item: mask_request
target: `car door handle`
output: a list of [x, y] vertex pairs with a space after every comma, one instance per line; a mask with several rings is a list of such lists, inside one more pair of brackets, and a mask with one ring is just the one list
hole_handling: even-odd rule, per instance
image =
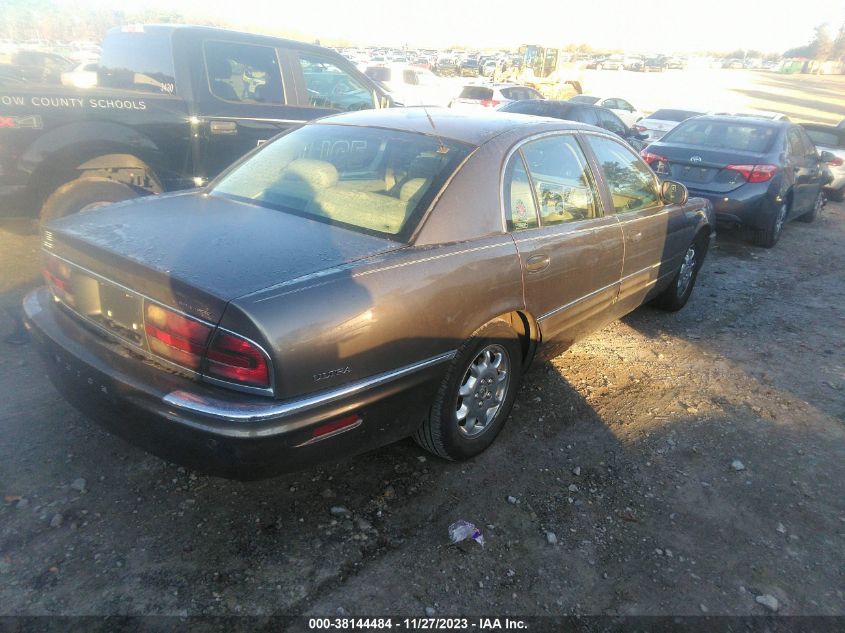
[[526, 271], [531, 272], [538, 272], [544, 270], [550, 265], [550, 257], [547, 255], [533, 255], [526, 260], [525, 267]]

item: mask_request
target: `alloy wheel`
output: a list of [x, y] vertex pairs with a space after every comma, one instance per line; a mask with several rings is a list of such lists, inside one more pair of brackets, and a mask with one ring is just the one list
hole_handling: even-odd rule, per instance
[[458, 390], [455, 406], [455, 413], [460, 431], [465, 437], [477, 437], [489, 427], [501, 409], [507, 393], [510, 380], [510, 360], [505, 348], [497, 344], [490, 344], [483, 348], [476, 356], [467, 369]]
[[686, 293], [691, 283], [696, 267], [697, 261], [695, 244], [691, 244], [685, 255], [678, 275], [677, 290], [677, 296], [682, 297]]

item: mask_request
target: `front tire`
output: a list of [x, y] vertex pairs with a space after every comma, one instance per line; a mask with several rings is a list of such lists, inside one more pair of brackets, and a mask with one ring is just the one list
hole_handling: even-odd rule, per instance
[[55, 190], [46, 200], [42, 206], [40, 213], [40, 219], [42, 223], [82, 211], [90, 210], [98, 207], [139, 197], [140, 193], [128, 185], [102, 177], [82, 177], [67, 183]]
[[685, 254], [679, 269], [667, 288], [662, 291], [652, 302], [655, 306], [667, 311], [678, 311], [684, 307], [688, 301], [696, 281], [698, 273], [703, 263], [707, 248], [707, 239], [703, 234], [699, 234], [689, 246]]
[[785, 199], [774, 211], [768, 219], [763, 227], [756, 230], [754, 237], [754, 243], [759, 246], [766, 248], [771, 248], [778, 242], [787, 219], [789, 210], [787, 201]]
[[482, 327], [461, 346], [449, 367], [438, 392], [428, 418], [415, 433], [414, 438], [419, 445], [439, 457], [450, 460], [465, 460], [479, 454], [491, 445], [503, 427], [511, 411], [521, 376], [522, 352], [519, 338], [507, 322], [496, 319]]
[[807, 223], [813, 223], [819, 216], [825, 203], [825, 196], [824, 192], [820, 190], [814, 202], [812, 209], [798, 218], [801, 221]]

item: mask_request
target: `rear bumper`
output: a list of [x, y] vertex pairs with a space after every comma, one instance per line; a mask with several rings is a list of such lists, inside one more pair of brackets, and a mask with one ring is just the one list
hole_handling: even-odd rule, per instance
[[748, 184], [726, 193], [716, 193], [695, 188], [695, 183], [685, 183], [691, 196], [705, 198], [711, 202], [715, 215], [717, 224], [725, 226], [732, 225], [738, 225], [755, 228], [762, 227], [769, 215], [774, 201], [767, 184]]
[[[24, 319], [56, 388], [72, 405], [118, 436], [162, 458], [207, 473], [235, 479], [255, 479], [306, 468], [321, 462], [339, 460], [406, 437], [415, 431], [428, 410], [452, 352], [414, 365], [296, 400], [280, 401], [211, 387], [143, 363], [116, 345], [111, 346], [58, 307], [44, 287], [29, 294], [24, 301]], [[362, 422], [339, 433], [327, 434], [315, 440], [314, 429], [323, 423], [355, 414]]]

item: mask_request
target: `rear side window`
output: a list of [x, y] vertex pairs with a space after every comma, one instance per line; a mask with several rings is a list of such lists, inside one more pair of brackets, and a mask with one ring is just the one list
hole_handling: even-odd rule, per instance
[[538, 219], [536, 206], [532, 192], [531, 184], [526, 171], [521, 153], [517, 152], [512, 157], [505, 174], [504, 185], [504, 194], [505, 214], [508, 231], [516, 231], [534, 228], [538, 227]]
[[459, 98], [467, 99], [484, 100], [492, 99], [493, 91], [492, 89], [479, 86], [465, 86], [460, 93]]
[[652, 172], [638, 156], [620, 143], [609, 138], [589, 135], [588, 138], [611, 194], [615, 213], [631, 212], [658, 206], [660, 202], [655, 178]]
[[673, 109], [662, 109], [657, 111], [656, 111], [647, 117], [648, 119], [680, 122], [703, 113], [698, 112]]
[[778, 130], [773, 127], [756, 125], [749, 123], [707, 120], [689, 120], [682, 123], [663, 137], [661, 142], [757, 153], [764, 153], [768, 152], [778, 134]]
[[270, 47], [219, 41], [205, 41], [204, 46], [204, 54], [210, 93], [221, 100], [234, 102], [279, 104], [284, 102], [284, 93], [279, 65], [275, 49]]
[[598, 217], [600, 213], [594, 182], [585, 157], [575, 138], [570, 135], [559, 135], [527, 143], [522, 149], [530, 174], [536, 197], [539, 205], [542, 224], [545, 226]]
[[97, 83], [101, 87], [156, 94], [174, 94], [176, 89], [174, 66], [172, 51], [171, 34], [167, 31], [141, 31], [137, 32], [118, 31], [108, 34], [104, 41], [99, 66]]

